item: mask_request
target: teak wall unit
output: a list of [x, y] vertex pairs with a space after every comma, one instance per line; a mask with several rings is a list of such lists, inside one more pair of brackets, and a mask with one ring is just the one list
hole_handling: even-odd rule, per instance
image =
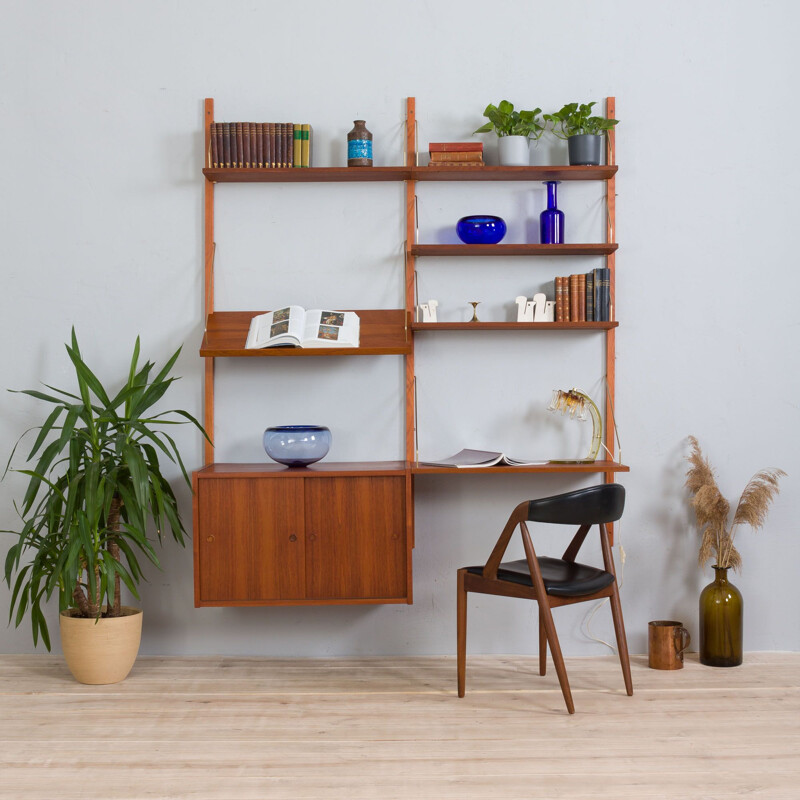
[[[215, 169], [210, 162], [210, 126], [214, 121], [214, 100], [205, 100], [205, 332], [199, 354], [205, 358], [204, 425], [213, 440], [215, 359], [236, 357], [263, 358], [400, 355], [405, 359], [405, 460], [397, 462], [318, 463], [301, 470], [274, 464], [214, 464], [212, 446], [205, 442], [205, 467], [193, 473], [195, 606], [336, 604], [412, 602], [413, 490], [414, 477], [426, 474], [602, 473], [606, 481], [629, 469], [614, 461], [615, 322], [518, 323], [514, 322], [451, 323], [415, 323], [416, 258], [427, 256], [604, 256], [610, 271], [611, 306], [615, 317], [615, 190], [614, 129], [608, 135], [606, 167], [485, 167], [475, 169], [417, 166], [415, 99], [407, 98], [405, 166], [361, 168], [329, 167]], [[251, 317], [264, 311], [216, 311], [214, 303], [214, 185], [219, 182], [379, 182], [405, 181], [406, 236], [403, 309], [356, 310], [361, 319], [361, 341], [358, 349], [243, 349]], [[419, 465], [416, 447], [414, 335], [438, 331], [529, 330], [597, 331], [605, 337], [606, 387], [604, 444], [611, 456], [595, 463], [548, 464], [525, 467], [495, 467], [465, 470]], [[605, 243], [567, 244], [430, 245], [416, 242], [416, 181], [546, 181], [592, 180], [606, 183], [607, 226]], [[614, 98], [607, 98], [607, 116], [614, 117]]]

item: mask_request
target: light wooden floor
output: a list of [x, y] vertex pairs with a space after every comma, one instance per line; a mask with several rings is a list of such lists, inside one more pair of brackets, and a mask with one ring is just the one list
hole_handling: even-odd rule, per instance
[[552, 666], [545, 678], [538, 677], [535, 657], [471, 657], [468, 662], [466, 699], [455, 697], [455, 664], [452, 658], [393, 658], [346, 660], [279, 660], [232, 658], [140, 658], [126, 682], [105, 688], [76, 685], [57, 656], [0, 656], [0, 798], [18, 800], [151, 798], [369, 800], [400, 798], [616, 798], [765, 798], [776, 800], [800, 798], [800, 654], [747, 654], [741, 668], [717, 670], [701, 666], [691, 655], [684, 671], [650, 671], [643, 656], [633, 657], [634, 697], [626, 697], [618, 662], [612, 657], [567, 660], [577, 714], [567, 715]]

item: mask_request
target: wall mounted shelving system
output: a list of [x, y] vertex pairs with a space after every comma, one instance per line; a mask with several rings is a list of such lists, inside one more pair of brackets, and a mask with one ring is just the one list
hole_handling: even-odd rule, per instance
[[[534, 323], [503, 322], [423, 323], [415, 321], [416, 259], [431, 256], [603, 256], [610, 271], [611, 306], [615, 317], [615, 133], [608, 132], [607, 166], [554, 166], [461, 168], [417, 166], [416, 100], [408, 97], [406, 111], [405, 166], [363, 168], [329, 167], [291, 168], [213, 168], [210, 159], [210, 127], [214, 120], [214, 100], [205, 100], [205, 166], [204, 235], [206, 324], [200, 354], [204, 359], [204, 424], [212, 440], [214, 431], [215, 359], [220, 358], [262, 358], [400, 356], [405, 360], [404, 398], [405, 452], [403, 461], [342, 463], [321, 462], [304, 469], [290, 469], [277, 464], [215, 463], [213, 447], [205, 443], [205, 467], [193, 473], [194, 512], [195, 605], [202, 606], [412, 602], [412, 552], [414, 544], [413, 478], [426, 474], [599, 473], [608, 481], [629, 468], [614, 461], [615, 331], [618, 321]], [[355, 309], [361, 318], [361, 339], [359, 348], [244, 350], [250, 319], [265, 310], [241, 311], [216, 310], [214, 300], [214, 188], [216, 183], [262, 183], [405, 182], [406, 237], [403, 309]], [[593, 463], [553, 463], [522, 467], [494, 467], [463, 470], [418, 464], [415, 441], [415, 392], [414, 337], [444, 331], [523, 330], [534, 333], [544, 330], [571, 330], [578, 334], [593, 332], [605, 338], [606, 396], [604, 442], [610, 457]], [[606, 188], [607, 220], [606, 242], [556, 245], [529, 244], [463, 245], [417, 243], [417, 181], [604, 181]], [[607, 98], [607, 116], [614, 117], [614, 98]]]

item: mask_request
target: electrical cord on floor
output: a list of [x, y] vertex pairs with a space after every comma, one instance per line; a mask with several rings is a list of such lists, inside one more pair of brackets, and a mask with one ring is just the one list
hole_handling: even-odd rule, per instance
[[[600, 601], [588, 612], [584, 618], [581, 628], [585, 635], [590, 639], [606, 646], [615, 654], [617, 654], [617, 648], [612, 644], [599, 637], [595, 636], [591, 631], [591, 623], [597, 611], [605, 605], [609, 600], [609, 598], [605, 598]], [[621, 589], [624, 582], [624, 570], [626, 559], [626, 554], [622, 544], [620, 528], [621, 524], [618, 520], [617, 525], [617, 533], [619, 552], [619, 558], [620, 564], [618, 574], [618, 588]]]

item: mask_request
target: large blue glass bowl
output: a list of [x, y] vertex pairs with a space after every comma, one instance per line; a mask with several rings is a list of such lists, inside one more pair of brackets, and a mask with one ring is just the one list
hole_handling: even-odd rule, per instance
[[507, 228], [505, 221], [500, 217], [488, 215], [473, 215], [460, 218], [456, 225], [456, 231], [460, 240], [466, 244], [495, 244], [500, 242], [506, 234]]
[[267, 428], [264, 433], [263, 440], [264, 449], [269, 457], [279, 463], [292, 467], [303, 467], [321, 460], [329, 451], [332, 439], [331, 432], [326, 426], [312, 425], [287, 425]]

